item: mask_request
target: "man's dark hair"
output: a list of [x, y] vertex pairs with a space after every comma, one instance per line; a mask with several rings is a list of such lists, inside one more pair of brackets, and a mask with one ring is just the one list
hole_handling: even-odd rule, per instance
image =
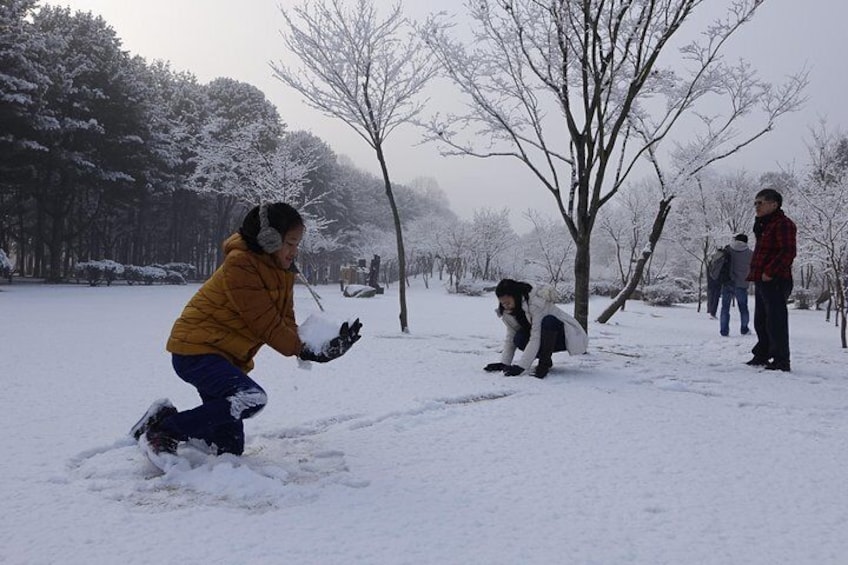
[[762, 198], [768, 201], [776, 202], [779, 209], [782, 205], [782, 195], [776, 190], [770, 188], [766, 188], [759, 191], [756, 195], [757, 198], [763, 197]]

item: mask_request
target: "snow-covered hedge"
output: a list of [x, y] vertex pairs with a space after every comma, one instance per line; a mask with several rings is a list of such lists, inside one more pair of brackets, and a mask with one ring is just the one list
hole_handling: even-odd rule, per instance
[[163, 265], [155, 264], [151, 266], [163, 268], [167, 272], [174, 272], [180, 275], [182, 282], [173, 284], [185, 284], [185, 281], [195, 278], [196, 268], [194, 265], [188, 263], [172, 262]]
[[642, 288], [641, 295], [643, 301], [655, 306], [669, 306], [680, 303], [688, 303], [696, 301], [697, 297], [692, 282], [685, 279], [674, 279], [672, 280], [665, 280], [652, 285], [648, 285]]
[[75, 278], [78, 279], [86, 280], [90, 286], [96, 286], [105, 281], [108, 286], [124, 272], [124, 266], [112, 260], [97, 260], [77, 263], [74, 268]]
[[561, 283], [555, 288], [556, 298], [556, 303], [562, 304], [563, 303], [572, 303], [574, 299], [575, 292], [574, 291], [573, 285], [566, 285], [566, 283]]
[[129, 285], [133, 285], [139, 283], [152, 284], [159, 271], [148, 271], [149, 267], [145, 267], [133, 265], [125, 265], [124, 278]]
[[124, 278], [130, 286], [136, 283], [147, 285], [151, 285], [155, 283], [167, 283], [167, 270], [154, 266], [144, 266], [126, 265], [124, 272]]
[[449, 293], [461, 294], [471, 296], [482, 296], [493, 290], [493, 285], [491, 281], [473, 280], [464, 279], [454, 284], [446, 284], [445, 286]]
[[623, 287], [620, 282], [604, 280], [591, 281], [590, 292], [591, 295], [613, 298], [617, 296]]
[[173, 263], [166, 265], [175, 269], [167, 269], [160, 265], [139, 266], [131, 265], [123, 265], [111, 260], [83, 261], [75, 265], [75, 279], [80, 280], [85, 280], [92, 286], [97, 286], [103, 282], [110, 286], [113, 281], [123, 278], [130, 286], [137, 283], [146, 285], [159, 284], [173, 284], [182, 285], [186, 284], [186, 278], [182, 273], [193, 273], [195, 269], [192, 265], [181, 263]]
[[816, 298], [814, 291], [806, 288], [796, 288], [793, 293], [795, 308], [802, 310], [810, 310]]
[[11, 284], [12, 276], [14, 270], [14, 266], [6, 253], [3, 249], [0, 249], [0, 278], [6, 278]]

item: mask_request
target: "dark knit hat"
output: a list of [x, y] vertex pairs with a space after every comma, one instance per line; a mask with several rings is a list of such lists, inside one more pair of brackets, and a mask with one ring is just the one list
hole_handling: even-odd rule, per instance
[[748, 237], [747, 235], [743, 233], [739, 233], [733, 238], [737, 241], [740, 241], [746, 243], [748, 242]]

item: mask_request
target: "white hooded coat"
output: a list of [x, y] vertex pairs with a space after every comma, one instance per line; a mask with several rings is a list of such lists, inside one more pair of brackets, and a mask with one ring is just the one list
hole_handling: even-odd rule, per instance
[[513, 340], [516, 333], [521, 327], [517, 319], [511, 314], [506, 312], [502, 314], [498, 313], [507, 329], [501, 361], [505, 365], [518, 365], [525, 370], [529, 368], [538, 353], [541, 337], [541, 325], [542, 319], [549, 315], [553, 316], [562, 321], [564, 326], [566, 346], [566, 350], [572, 355], [584, 354], [587, 350], [588, 344], [588, 336], [579, 323], [571, 316], [559, 308], [554, 302], [555, 294], [551, 288], [547, 287], [533, 289], [529, 296], [529, 301], [522, 299], [522, 306], [530, 326], [530, 337], [522, 355], [518, 362], [512, 363], [516, 348]]

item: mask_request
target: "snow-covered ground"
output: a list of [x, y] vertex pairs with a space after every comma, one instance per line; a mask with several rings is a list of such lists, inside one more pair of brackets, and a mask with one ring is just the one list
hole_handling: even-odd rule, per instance
[[[848, 564], [848, 354], [839, 347], [838, 333], [821, 312], [790, 311], [793, 373], [766, 372], [744, 365], [755, 337], [739, 335], [736, 315], [731, 338], [720, 338], [717, 324], [690, 305], [656, 309], [633, 301], [607, 325], [591, 324], [589, 354], [575, 358], [556, 353], [554, 370], [546, 380], [485, 374], [481, 366], [497, 360], [504, 328], [494, 314], [496, 298], [451, 296], [437, 285], [427, 291], [417, 282], [409, 292], [410, 335], [399, 333], [396, 287], [371, 299], [343, 298], [335, 286], [319, 287], [330, 315], [363, 319], [363, 338], [345, 358], [307, 370], [267, 349], [260, 352], [254, 374], [271, 398], [265, 410], [246, 424], [248, 443], [245, 456], [213, 458], [186, 448], [191, 464], [160, 477], [125, 433], [153, 400], [167, 396], [180, 408], [196, 404], [195, 391], [174, 376], [163, 344], [173, 321], [197, 286], [115, 287], [0, 285], [0, 444], [0, 564], [176, 563], [423, 564]], [[299, 288], [295, 308], [301, 321], [318, 309], [305, 289]], [[607, 301], [592, 302], [596, 314]]]

